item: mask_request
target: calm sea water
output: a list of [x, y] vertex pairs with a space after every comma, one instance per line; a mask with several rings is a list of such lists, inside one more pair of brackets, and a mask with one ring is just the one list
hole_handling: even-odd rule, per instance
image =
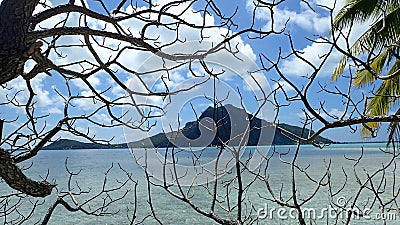
[[[40, 180], [44, 177], [58, 184], [57, 191], [62, 192], [67, 190], [69, 177], [66, 168], [66, 158], [69, 171], [79, 172], [79, 176], [74, 177], [70, 185], [78, 192], [78, 186], [83, 190], [91, 192], [75, 197], [79, 204], [97, 193], [104, 183], [105, 173], [108, 169], [106, 188], [118, 185], [126, 176], [119, 166], [131, 174], [134, 180], [138, 182], [136, 198], [137, 202], [136, 209], [138, 221], [149, 213], [146, 178], [143, 171], [134, 161], [128, 148], [116, 150], [56, 150], [42, 151], [32, 160], [23, 165], [30, 168], [26, 171], [32, 179]], [[317, 217], [322, 213], [328, 213], [330, 201], [335, 202], [339, 199], [352, 201], [358, 190], [357, 177], [363, 182], [367, 173], [371, 174], [383, 166], [391, 157], [379, 150], [383, 144], [343, 144], [329, 146], [321, 150], [310, 146], [302, 146], [297, 164], [307, 171], [310, 177], [316, 180], [321, 178], [330, 161], [330, 173], [333, 191], [337, 191], [347, 182], [344, 190], [333, 199], [328, 198], [328, 188], [321, 187], [311, 201], [304, 206], [309, 209], [315, 209], [315, 218], [306, 218], [307, 222], [314, 219], [316, 224], [326, 224], [327, 219], [333, 223], [326, 214], [321, 219]], [[117, 214], [110, 216], [98, 217], [86, 215], [80, 212], [67, 212], [62, 206], [58, 206], [51, 219], [49, 224], [128, 224], [127, 217], [131, 217], [135, 207], [135, 196], [129, 191], [126, 198], [114, 205], [109, 207], [109, 212]], [[153, 187], [152, 192], [154, 209], [159, 219], [165, 224], [214, 224], [212, 221], [196, 213], [184, 203], [172, 197], [162, 189]], [[246, 197], [246, 202], [252, 202], [254, 217], [259, 210], [261, 224], [297, 224], [294, 219], [286, 218], [288, 212], [281, 217], [276, 214], [280, 206], [267, 200], [270, 196], [267, 191], [265, 184], [261, 182], [255, 182], [248, 191]], [[289, 199], [291, 191], [290, 167], [281, 161], [292, 159], [294, 146], [277, 146], [274, 151], [283, 153], [292, 150], [289, 154], [283, 155], [280, 159], [277, 155], [271, 158], [267, 171], [272, 189], [284, 199]], [[31, 198], [31, 202], [21, 203], [19, 207], [21, 214], [28, 215], [32, 207], [32, 202], [39, 200], [36, 210], [27, 224], [33, 224], [42, 220], [49, 206], [57, 198], [57, 192], [53, 191], [52, 195], [44, 200]], [[399, 172], [396, 166], [391, 165], [385, 174], [386, 179], [381, 188], [387, 194], [382, 194], [383, 200], [388, 199], [400, 187], [395, 181], [400, 182], [396, 176]], [[297, 191], [300, 198], [307, 198], [316, 190], [317, 184], [313, 183], [303, 174], [296, 172]], [[193, 202], [208, 209], [210, 196], [204, 188], [195, 188]], [[371, 214], [372, 219], [355, 218], [351, 224], [382, 224], [382, 220], [376, 220], [378, 209], [373, 207]], [[360, 193], [359, 203], [370, 203], [374, 197], [370, 192], [366, 191]], [[400, 224], [400, 215], [393, 210], [388, 217], [387, 224]], [[112, 199], [124, 194], [127, 189], [134, 189], [132, 184], [111, 195]], [[363, 147], [363, 158], [353, 170], [354, 161], [361, 153]], [[97, 201], [84, 205], [87, 210], [96, 208]], [[245, 174], [243, 183], [248, 184], [252, 179], [251, 174]], [[1, 192], [9, 192], [8, 188], [1, 183]], [[142, 224], [156, 224], [154, 220], [148, 219]], [[222, 217], [230, 216], [217, 209], [217, 213], [221, 213]], [[384, 179], [380, 175], [374, 182]], [[213, 157], [205, 153], [202, 157]], [[276, 209], [270, 213], [271, 208]]]

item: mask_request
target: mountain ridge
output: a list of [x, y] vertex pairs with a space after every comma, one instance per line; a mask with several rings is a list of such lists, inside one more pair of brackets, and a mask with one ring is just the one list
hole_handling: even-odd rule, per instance
[[[54, 142], [43, 148], [47, 150], [53, 149], [99, 149], [122, 148], [142, 148], [151, 147], [162, 148], [174, 146], [180, 146], [185, 147], [189, 146], [196, 147], [202, 147], [205, 145], [204, 136], [209, 137], [207, 146], [219, 146], [226, 142], [230, 145], [237, 145], [247, 139], [246, 146], [265, 145], [288, 145], [296, 143], [274, 127], [271, 123], [253, 116], [244, 110], [231, 105], [227, 105], [214, 108], [210, 106], [204, 111], [196, 121], [187, 122], [184, 127], [180, 129], [181, 133], [174, 132], [160, 133], [137, 141], [125, 143], [117, 144], [104, 145], [92, 143], [85, 143], [68, 139], [61, 139]], [[314, 132], [297, 126], [286, 124], [279, 124], [280, 127], [296, 135], [314, 133]], [[315, 141], [327, 144], [338, 143], [318, 135]], [[248, 137], [243, 139], [242, 136], [243, 131], [247, 126], [251, 127]], [[213, 121], [216, 126], [213, 129]], [[173, 140], [174, 144], [170, 141]]]

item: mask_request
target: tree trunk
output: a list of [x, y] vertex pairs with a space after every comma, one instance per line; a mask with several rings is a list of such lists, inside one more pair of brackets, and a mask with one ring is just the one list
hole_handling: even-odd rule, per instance
[[3, 136], [2, 133], [3, 132], [3, 128], [4, 120], [2, 119], [0, 119], [0, 143]]
[[[23, 74], [24, 65], [29, 56], [30, 49], [34, 43], [28, 43], [28, 38], [30, 26], [30, 22], [33, 12], [39, 1], [40, 0], [3, 0], [0, 6], [0, 84], [3, 84]], [[46, 181], [38, 182], [30, 179], [24, 175], [19, 167], [15, 163], [11, 154], [0, 147], [0, 176], [10, 187], [29, 195], [37, 197], [44, 197], [50, 194], [54, 186]]]
[[0, 6], [0, 79], [0, 84], [3, 84], [23, 74], [24, 65], [28, 57], [25, 53], [33, 43], [28, 43], [27, 38], [30, 26], [30, 21], [33, 12], [39, 1], [40, 0], [3, 0]]
[[24, 175], [21, 170], [14, 162], [12, 158], [10, 153], [0, 147], [0, 175], [9, 186], [14, 189], [22, 192], [31, 196], [38, 197], [44, 197], [50, 195], [55, 185], [49, 183], [45, 181], [39, 182], [32, 180]]

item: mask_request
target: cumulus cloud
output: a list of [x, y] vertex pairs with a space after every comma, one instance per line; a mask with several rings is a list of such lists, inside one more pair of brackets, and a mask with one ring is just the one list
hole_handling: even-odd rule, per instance
[[[271, 11], [267, 8], [258, 8], [255, 15], [257, 20], [258, 19], [265, 22], [264, 29], [270, 29], [273, 25], [276, 30], [284, 28], [286, 23], [289, 28], [300, 28], [306, 31], [312, 32], [323, 33], [327, 32], [329, 30], [330, 20], [330, 15], [325, 9], [316, 5], [322, 5], [333, 8], [333, 1], [312, 0], [314, 1], [308, 1], [308, 4], [300, 1], [296, 7], [290, 7], [286, 4], [282, 4], [274, 8], [274, 12], [273, 16], [274, 22], [271, 18]], [[253, 11], [254, 7], [254, 0], [247, 0], [246, 6], [249, 11]], [[337, 3], [335, 8], [339, 8], [343, 1], [341, 0]], [[318, 12], [314, 10], [318, 8]], [[310, 5], [312, 8], [311, 10]]]
[[328, 110], [326, 114], [325, 112], [320, 115], [326, 119], [331, 119], [333, 117], [341, 117], [344, 113], [344, 111], [336, 108], [332, 108]]
[[[326, 9], [319, 7], [319, 5], [334, 8], [333, 17], [337, 14], [340, 8], [344, 7], [345, 0], [332, 1], [316, 0], [310, 0], [308, 5], [303, 2], [299, 2], [297, 8], [292, 5], [282, 4], [274, 9], [274, 25], [276, 29], [283, 27], [289, 19], [287, 31], [291, 32], [291, 29], [299, 29], [310, 35], [315, 34], [325, 36], [330, 29], [330, 15]], [[302, 57], [310, 63], [317, 67], [321, 64], [323, 58], [330, 50], [331, 46], [319, 38], [305, 46], [296, 49]], [[290, 76], [305, 76], [310, 75], [313, 71], [312, 67], [301, 59], [293, 55], [282, 61], [280, 68], [283, 73]], [[321, 76], [330, 76], [343, 55], [334, 49], [324, 64], [319, 74]], [[349, 38], [350, 45], [355, 42], [362, 33], [368, 29], [368, 22], [354, 25]], [[271, 27], [271, 20], [268, 9], [261, 8], [256, 11], [256, 18], [260, 21], [264, 21], [266, 30]], [[304, 42], [299, 40], [298, 33], [294, 32], [292, 36], [295, 41], [295, 46]], [[337, 44], [346, 50], [347, 42], [342, 38], [338, 40]], [[254, 5], [252, 0], [248, 0], [247, 5], [248, 9], [252, 9]], [[309, 6], [318, 11], [316, 12], [312, 11]], [[341, 32], [347, 33], [348, 29]], [[301, 39], [304, 40], [302, 35]]]
[[[96, 89], [101, 83], [100, 77], [99, 73], [95, 73], [97, 74], [94, 74], [88, 78], [87, 79], [88, 82]], [[72, 82], [73, 85], [81, 90], [89, 91], [90, 90], [88, 86], [80, 79], [73, 79]]]
[[[72, 102], [75, 107], [75, 109], [86, 112], [95, 110], [102, 106], [102, 104], [98, 98], [91, 92], [93, 91], [86, 90], [85, 91], [81, 91], [79, 96], [81, 96], [84, 98], [77, 98], [72, 101]], [[110, 98], [106, 96], [101, 96], [107, 100], [110, 100]]]
[[52, 114], [63, 114], [63, 111], [60, 109], [56, 107], [50, 107], [52, 108], [48, 108], [46, 111], [47, 113]]
[[[330, 50], [331, 46], [327, 44], [321, 43], [317, 43], [323, 41], [319, 39], [317, 42], [311, 44], [300, 50], [301, 57], [303, 58], [317, 67], [322, 63], [324, 57]], [[287, 75], [298, 76], [308, 76], [313, 72], [313, 68], [306, 62], [299, 58], [293, 56], [288, 59], [282, 62], [281, 68], [282, 72]], [[329, 60], [326, 61], [320, 72], [321, 75], [325, 76], [330, 75], [336, 66], [339, 61], [343, 56], [337, 51], [333, 51], [329, 57]]]
[[[209, 69], [216, 71], [227, 68], [237, 74], [242, 75], [252, 82], [248, 73], [256, 68], [254, 63], [256, 56], [251, 46], [245, 42], [239, 35], [229, 43], [233, 51], [239, 51], [242, 57], [238, 59], [228, 51], [221, 51], [208, 56], [205, 61], [209, 64]], [[193, 53], [208, 49], [223, 40], [226, 35], [233, 35], [233, 31], [223, 28], [204, 29], [202, 34], [199, 30], [180, 24], [178, 33], [179, 39], [187, 42], [162, 49], [169, 54]], [[64, 36], [57, 39], [57, 46], [68, 45], [68, 47], [59, 47], [58, 51], [64, 58], [52, 51], [49, 57], [56, 65], [68, 65], [72, 62], [83, 61], [82, 65], [71, 65], [64, 68], [82, 72], [94, 67], [90, 64], [98, 64], [87, 48], [80, 46], [71, 47], [71, 45], [81, 45], [84, 39], [79, 36]], [[124, 51], [119, 57], [118, 62], [131, 69], [139, 72], [157, 70], [166, 65], [170, 67], [182, 63], [161, 59], [151, 53], [132, 49]], [[57, 107], [61, 101], [50, 88], [46, 86], [47, 75], [40, 74], [32, 82], [36, 95], [37, 105], [43, 107], [43, 111], [52, 114], [62, 114], [62, 108]], [[141, 75], [140, 80], [137, 75], [125, 73], [119, 68], [115, 67], [116, 75], [135, 92], [148, 93], [145, 85], [151, 88], [161, 90], [165, 84], [160, 82], [160, 77], [167, 76], [164, 72]], [[169, 12], [178, 14], [190, 6], [180, 17], [193, 24], [202, 25], [213, 25], [217, 23], [212, 15], [207, 14], [205, 20], [202, 14], [198, 12], [187, 2], [177, 7], [170, 7]], [[110, 85], [109, 78], [107, 81], [107, 74], [96, 73], [87, 79], [95, 89], [101, 91], [111, 86], [111, 90], [106, 93], [111, 99], [125, 94], [125, 90], [115, 84]], [[174, 41], [177, 32], [153, 26], [144, 34], [149, 38], [157, 38], [156, 41], [147, 40], [151, 45], [158, 46]], [[174, 90], [192, 75], [186, 71], [177, 70], [171, 72], [168, 79], [163, 79], [170, 90]], [[74, 113], [83, 113], [99, 106], [99, 102], [94, 102], [92, 98], [81, 98], [73, 100]], [[78, 93], [82, 96], [88, 97], [94, 95], [85, 83], [78, 79], [73, 79], [70, 83], [71, 91], [73, 95]], [[131, 19], [121, 23], [122, 28], [131, 32], [133, 36], [138, 36], [144, 24], [140, 20]], [[104, 62], [112, 58], [118, 53], [108, 48], [102, 47], [91, 39], [94, 49]], [[156, 96], [149, 97], [137, 95], [133, 99], [138, 103], [148, 103], [160, 106], [164, 103], [162, 97]], [[67, 14], [63, 14], [48, 19], [39, 24], [38, 29], [52, 28], [60, 21], [66, 18]], [[102, 22], [88, 17], [87, 21], [90, 28], [97, 29], [104, 29], [111, 32], [116, 31], [113, 27]], [[97, 41], [111, 48], [123, 48], [130, 44], [108, 39], [97, 39]], [[82, 18], [76, 13], [70, 13], [68, 17], [67, 26], [77, 26], [82, 23]], [[10, 82], [11, 86], [16, 90], [26, 90], [26, 85], [21, 77]], [[46, 3], [52, 6], [67, 4], [67, 0], [52, 0]], [[193, 65], [193, 70], [199, 74], [205, 74], [204, 68], [199, 65]], [[171, 2], [168, 0], [160, 0], [152, 2], [160, 7]], [[110, 119], [101, 114], [96, 117], [99, 121], [106, 121]], [[128, 13], [138, 9], [129, 6], [123, 10]], [[27, 92], [25, 91], [20, 94], [21, 101], [27, 99]], [[162, 22], [172, 22], [172, 18], [162, 17]], [[33, 63], [25, 65], [27, 70], [33, 67]], [[0, 98], [5, 100], [5, 93], [1, 93]], [[36, 13], [46, 9], [44, 8], [37, 8]], [[220, 79], [228, 79], [230, 73]], [[56, 85], [64, 85], [60, 79]], [[265, 77], [260, 73], [253, 76]], [[206, 38], [200, 42], [202, 35]], [[261, 84], [267, 86], [268, 82]]]
[[[7, 83], [7, 87], [10, 87], [10, 89], [4, 89], [0, 94], [0, 98], [2, 102], [6, 101], [16, 95], [16, 100], [21, 104], [25, 104], [28, 100], [30, 95], [26, 82], [22, 77], [19, 77]], [[43, 74], [40, 74], [31, 80], [31, 85], [33, 90], [35, 94], [33, 103], [34, 102], [36, 107], [45, 107], [49, 106], [53, 104], [53, 100], [48, 90], [46, 90], [44, 86], [47, 75]]]
[[99, 114], [95, 114], [94, 117], [97, 121], [99, 123], [106, 124], [110, 124], [112, 120], [110, 116], [104, 113], [97, 113]]
[[283, 88], [286, 93], [294, 91], [294, 88], [285, 81], [280, 81], [276, 83], [275, 83], [272, 88], [272, 90], [275, 90], [281, 87]]
[[[209, 69], [215, 73], [230, 70], [220, 78], [228, 80], [232, 74], [244, 74], [256, 69], [255, 64], [256, 56], [251, 46], [243, 41], [241, 37], [238, 36], [231, 41], [232, 51], [240, 51], [239, 60], [229, 52], [225, 50], [207, 56], [205, 60]], [[183, 43], [177, 43], [171, 46], [162, 50], [169, 54], [192, 54], [205, 51], [223, 40], [225, 35], [233, 35], [232, 31], [225, 28], [204, 29], [203, 34], [206, 38], [202, 40], [199, 30], [183, 25], [179, 27], [179, 39], [186, 41]], [[169, 90], [174, 90], [186, 80], [193, 77], [186, 69], [179, 68], [174, 71], [170, 71], [169, 75], [164, 72], [140, 75], [140, 79], [135, 76], [129, 75], [125, 83], [133, 90], [144, 93], [149, 92], [143, 86], [143, 82], [150, 88], [154, 90], [165, 90], [165, 83]], [[121, 57], [121, 62], [125, 65], [132, 66], [134, 62], [137, 66], [132, 67], [140, 72], [152, 71], [166, 67], [172, 67], [182, 63], [163, 59], [157, 56], [139, 52], [132, 52], [129, 57]], [[145, 34], [151, 37], [157, 37], [157, 41], [161, 43], [168, 43], [176, 39], [176, 34], [174, 31], [162, 30], [153, 27]], [[191, 8], [181, 16], [190, 23], [199, 25], [203, 24], [203, 18], [201, 14], [194, 12], [193, 8]], [[136, 103], [144, 102], [159, 104], [163, 102], [161, 97], [150, 97], [134, 96]], [[203, 67], [197, 63], [193, 63], [191, 68], [198, 76], [207, 75]], [[206, 21], [206, 25], [214, 25], [215, 22], [213, 16], [207, 14]], [[170, 9], [175, 13], [182, 11], [188, 5], [180, 5], [180, 7], [175, 7]], [[115, 86], [112, 90], [113, 93], [122, 95], [123, 91], [120, 87]], [[157, 1], [159, 7], [169, 1]], [[125, 26], [139, 26], [136, 24], [130, 24], [126, 22]], [[127, 11], [133, 11], [132, 7], [127, 7]], [[172, 22], [167, 18], [163, 18], [167, 22]], [[164, 82], [161, 81], [164, 76]]]
[[[302, 57], [317, 67], [322, 61], [321, 57], [328, 53], [331, 46], [329, 44], [323, 43], [320, 43], [324, 41], [319, 38], [312, 43], [303, 48], [297, 50], [301, 53], [301, 57]], [[290, 58], [284, 61], [281, 66], [282, 71], [288, 75], [297, 76], [304, 76], [308, 75], [314, 71], [307, 63], [300, 59], [295, 57], [296, 56], [291, 56]], [[339, 38], [337, 41], [338, 46], [347, 51], [347, 45], [351, 46], [369, 27], [369, 21], [363, 24], [356, 24], [352, 27], [351, 32], [349, 36], [348, 42], [343, 38]], [[326, 61], [320, 72], [320, 76], [330, 76], [339, 62], [343, 56], [340, 52], [335, 49], [334, 48], [332, 52]], [[341, 32], [347, 33], [349, 32], [348, 29]]]
[[[172, 47], [164, 48], [163, 51], [172, 54], [193, 53], [207, 49], [222, 41], [225, 35], [232, 35], [232, 31], [225, 28], [204, 29], [201, 34], [199, 30], [185, 25], [180, 25], [178, 34], [180, 40], [184, 40], [187, 42], [181, 45], [176, 44]], [[154, 59], [152, 53], [130, 49], [122, 52], [117, 61], [126, 67], [138, 72], [153, 71], [159, 69], [166, 65], [170, 67], [176, 65], [181, 62], [172, 62], [168, 60]], [[62, 65], [66, 65], [72, 62], [83, 61], [88, 62], [78, 65], [71, 65], [66, 68], [77, 71], [83, 71], [82, 66], [87, 69], [93, 66], [89, 63], [97, 64], [93, 57], [87, 48], [77, 47], [59, 48], [62, 54], [67, 57], [60, 57], [53, 52], [49, 57], [57, 64]], [[185, 11], [180, 17], [189, 23], [200, 25], [214, 25], [215, 21], [213, 16], [207, 14], [205, 20], [200, 12], [196, 12], [187, 2], [175, 7], [168, 8], [168, 12], [178, 14]], [[175, 40], [177, 32], [161, 27], [152, 26], [146, 31], [145, 36], [149, 39], [149, 43], [157, 46], [165, 44]], [[256, 57], [250, 45], [245, 43], [240, 37], [236, 37], [230, 44], [234, 48], [233, 51], [239, 50], [244, 55], [255, 61]], [[145, 22], [134, 19], [122, 21], [121, 25], [123, 29], [127, 30], [138, 37]], [[100, 45], [92, 41], [93, 46], [100, 57], [104, 62], [113, 57], [118, 53], [108, 48], [101, 47]], [[225, 50], [208, 56], [207, 61], [230, 62], [233, 56]], [[94, 29], [105, 29], [111, 32], [115, 31], [114, 27], [89, 17], [87, 18], [88, 26]], [[77, 45], [83, 43], [83, 38], [78, 36], [65, 36], [57, 40], [58, 45], [68, 44]], [[120, 49], [129, 45], [129, 44], [110, 39], [98, 39], [98, 42], [112, 48], [119, 46]], [[77, 26], [81, 21], [79, 14], [71, 13], [68, 18], [67, 24], [70, 26]], [[52, 28], [64, 15], [59, 18], [52, 18], [40, 24], [40, 28]], [[160, 80], [160, 74], [155, 73], [140, 77], [151, 85], [154, 83], [156, 79]], [[99, 89], [105, 82], [98, 79], [95, 75], [88, 78], [92, 85]], [[228, 65], [233, 69], [240, 72], [248, 70], [247, 66], [243, 63]], [[77, 79], [72, 82], [80, 90], [88, 91], [88, 89], [83, 82]], [[117, 74], [126, 84], [131, 82], [131, 76], [121, 72]], [[173, 79], [171, 80], [166, 80], [169, 89], [174, 88], [180, 81]], [[130, 5], [124, 11], [130, 13], [139, 10], [146, 9], [145, 5], [137, 9]], [[170, 2], [165, 0], [160, 0], [153, 2], [157, 9]], [[114, 85], [110, 93], [120, 96], [122, 92], [121, 88]], [[173, 22], [170, 17], [162, 16], [161, 21], [167, 23]], [[60, 1], [53, 0], [53, 6], [66, 1]], [[159, 15], [152, 14], [153, 20]], [[207, 38], [200, 42], [202, 35]], [[115, 66], [115, 70], [120, 69]], [[156, 40], [153, 44], [152, 39]]]

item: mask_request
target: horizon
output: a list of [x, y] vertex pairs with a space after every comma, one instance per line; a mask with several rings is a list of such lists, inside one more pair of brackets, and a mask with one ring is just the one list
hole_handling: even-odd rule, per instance
[[[245, 40], [244, 36], [240, 36], [235, 40], [245, 62], [241, 64], [229, 55], [221, 53], [206, 59], [217, 64], [222, 61], [227, 64], [229, 70], [224, 69], [226, 74], [220, 76], [218, 82], [224, 82], [221, 89], [230, 88], [232, 93], [236, 94], [239, 89], [242, 96], [235, 96], [243, 99], [249, 112], [254, 112], [257, 108], [258, 102], [252, 92], [257, 85], [249, 79], [243, 76], [243, 72], [256, 70], [261, 67], [259, 55], [262, 53], [273, 59], [281, 51], [285, 54], [290, 52], [290, 44], [286, 36], [272, 35], [267, 42]], [[325, 36], [329, 33], [329, 12], [317, 4], [328, 5], [333, 4], [321, 1], [313, 1], [308, 4], [316, 9], [315, 13], [303, 2], [286, 2], [276, 8], [281, 13], [277, 15], [276, 22], [278, 27], [285, 24], [285, 16], [290, 16], [286, 29], [293, 37], [295, 48], [302, 52], [306, 58], [315, 64], [320, 61], [319, 57], [325, 54], [329, 49], [323, 44], [316, 42], [311, 42], [306, 38], [318, 34]], [[66, 101], [57, 94], [65, 94], [67, 90], [57, 87], [65, 83], [57, 73], [52, 72], [52, 78], [46, 75], [39, 75], [32, 81], [35, 92], [36, 110], [40, 115], [47, 116], [47, 126], [53, 126], [63, 114], [63, 108], [55, 103]], [[75, 123], [76, 129], [83, 133], [90, 129], [90, 135], [103, 140], [108, 140], [112, 138], [113, 143], [123, 142], [125, 138], [124, 128], [118, 127], [111, 127], [103, 129], [86, 121], [79, 120]], [[327, 113], [333, 116], [338, 116], [344, 113], [343, 104], [339, 101], [334, 100], [335, 96], [321, 94], [318, 87], [311, 87], [312, 98], [310, 99], [316, 107], [319, 102], [323, 102], [327, 112], [321, 112], [321, 116], [329, 120]], [[294, 57], [289, 57], [280, 67], [286, 73], [292, 82], [302, 84], [306, 81], [305, 76], [310, 73], [311, 69], [306, 63], [300, 61]], [[275, 72], [271, 71], [267, 74], [262, 72], [253, 74], [258, 80], [259, 84], [268, 90], [276, 88], [281, 85], [290, 97], [296, 94], [286, 81], [279, 81]], [[323, 136], [331, 139], [343, 141], [365, 141], [359, 131], [361, 126], [357, 126], [354, 130], [347, 128], [336, 128], [324, 132]], [[124, 95], [124, 90], [119, 89], [103, 72], [92, 76], [88, 79], [96, 90], [105, 90], [111, 88], [108, 94], [114, 98]], [[171, 72], [168, 79], [153, 81], [152, 88], [157, 91], [164, 90], [162, 83], [166, 82], [174, 90], [185, 85], [189, 71], [177, 69]], [[235, 12], [237, 5], [246, 7], [238, 7], [235, 18], [239, 21], [237, 30], [252, 22], [246, 19], [252, 12], [251, 0], [241, 0], [234, 4], [224, 5], [224, 9], [228, 12]], [[300, 126], [304, 120], [302, 109], [294, 107], [281, 108], [277, 121], [293, 125]], [[327, 83], [327, 88], [343, 85], [346, 81], [339, 80], [335, 83], [326, 82], [341, 56], [335, 51], [321, 71], [321, 76], [316, 77], [318, 81]], [[23, 123], [24, 111], [5, 106], [3, 116], [6, 121], [17, 119], [14, 124], [5, 124], [3, 134], [10, 134], [15, 127]], [[97, 103], [87, 99], [76, 99], [71, 103], [74, 107], [69, 107], [70, 114], [74, 115], [89, 114], [97, 107]], [[158, 61], [147, 54], [129, 59], [125, 59], [123, 63], [135, 62], [135, 67], [138, 71], [147, 70], [149, 66], [154, 67]], [[172, 47], [169, 51], [179, 51], [183, 48], [202, 48], [207, 45], [206, 39], [202, 45], [195, 41], [197, 36], [187, 39], [187, 44], [183, 44]], [[70, 85], [72, 93], [81, 93], [86, 96], [90, 96], [90, 91], [83, 82], [73, 79]], [[201, 107], [213, 103], [207, 102], [210, 88], [203, 88], [203, 91], [195, 94], [203, 99], [192, 105], [197, 111], [201, 111]], [[113, 119], [105, 111], [101, 111], [92, 118], [99, 124], [112, 124]], [[190, 106], [179, 110], [179, 121], [191, 121], [195, 116]], [[350, 36], [350, 40], [354, 41], [363, 30], [367, 29], [367, 25], [356, 24]], [[256, 16], [256, 25], [262, 27], [267, 26], [271, 20], [260, 12]], [[377, 136], [368, 141], [385, 141], [387, 136], [385, 123], [378, 131]], [[169, 103], [159, 97], [151, 97], [144, 101], [161, 106]], [[128, 76], [124, 81], [128, 86], [133, 85], [138, 91], [142, 91], [143, 87], [137, 87], [138, 81]], [[71, 50], [68, 55], [72, 60], [85, 56], [86, 52]], [[148, 122], [159, 123], [149, 131], [149, 136], [161, 132], [160, 121], [154, 120]], [[19, 87], [25, 86], [25, 80], [19, 78], [10, 82], [10, 86]], [[356, 99], [361, 99], [367, 89], [360, 88], [352, 93]], [[16, 90], [7, 90], [0, 94], [0, 99], [4, 100], [13, 95]], [[81, 137], [74, 137], [69, 133], [63, 132], [55, 137], [83, 140]], [[25, 89], [18, 98], [22, 102], [28, 98], [28, 93]], [[344, 0], [339, 0], [336, 5], [334, 13], [344, 4]], [[193, 65], [195, 71], [201, 74], [203, 70], [197, 65]], [[122, 114], [123, 109], [116, 108], [112, 111], [118, 115]], [[61, 0], [50, 0], [51, 4], [56, 5], [65, 1]], [[278, 101], [286, 102], [285, 96], [277, 95]], [[132, 135], [143, 137], [147, 135], [141, 131]], [[193, 31], [189, 30], [181, 35], [193, 36]], [[182, 94], [183, 100], [176, 100], [188, 104], [185, 98], [188, 94]], [[101, 10], [100, 6], [90, 2], [95, 9]], [[219, 100], [223, 100], [226, 94], [221, 92]], [[220, 65], [213, 68], [216, 72], [221, 70]], [[53, 22], [47, 21], [43, 26], [50, 26]], [[312, 130], [318, 129], [321, 124], [316, 124]], [[236, 105], [240, 105], [240, 99], [236, 99]], [[268, 107], [264, 106], [261, 110], [268, 111]], [[124, 11], [132, 10], [129, 6]], [[113, 5], [112, 1], [105, 4]], [[97, 21], [91, 21], [95, 26]], [[268, 115], [270, 119], [274, 115]], [[137, 101], [143, 100], [138, 97]], [[28, 69], [33, 65], [29, 64]], [[175, 115], [174, 120], [178, 120]]]

